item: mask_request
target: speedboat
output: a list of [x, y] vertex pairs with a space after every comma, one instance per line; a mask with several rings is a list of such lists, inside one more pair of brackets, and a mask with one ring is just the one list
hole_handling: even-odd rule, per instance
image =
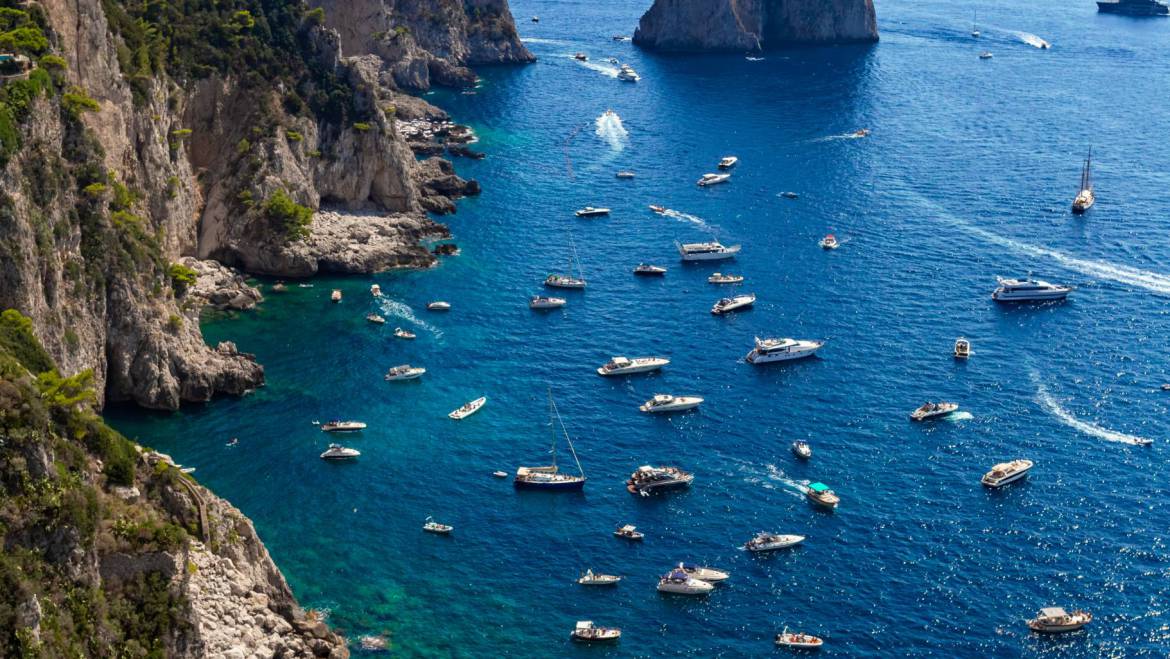
[[589, 569], [576, 580], [578, 584], [592, 586], [608, 586], [615, 585], [620, 582], [621, 577], [616, 575], [598, 574], [594, 573]]
[[802, 633], [788, 632], [786, 626], [783, 631], [775, 636], [775, 643], [777, 646], [801, 649], [818, 649], [823, 646], [824, 642], [822, 638]]
[[532, 16], [531, 18], [531, 22], [535, 23], [539, 23], [540, 19], [538, 16]]
[[693, 578], [710, 583], [716, 583], [724, 581], [730, 578], [730, 574], [725, 571], [689, 563], [680, 563], [677, 568]]
[[1074, 287], [1055, 284], [1040, 280], [1022, 279], [1005, 279], [1001, 278], [997, 280], [999, 285], [992, 295], [993, 300], [1000, 302], [1021, 302], [1062, 300], [1066, 298]]
[[385, 324], [386, 321], [384, 317], [371, 313], [366, 316], [366, 321], [376, 324]]
[[811, 501], [815, 503], [831, 509], [835, 509], [840, 501], [839, 497], [826, 485], [820, 482], [814, 482], [809, 485], [805, 491], [806, 495]]
[[332, 302], [337, 303], [341, 302], [342, 298], [342, 293], [340, 289], [333, 289], [331, 293], [331, 298], [330, 298]]
[[616, 178], [623, 179], [632, 179], [636, 176], [634, 172], [626, 170], [616, 172]]
[[711, 314], [720, 315], [752, 307], [757, 297], [753, 294], [743, 294], [728, 298], [722, 298], [714, 304], [711, 310]]
[[993, 58], [993, 54], [989, 51], [982, 51], [979, 55], [979, 59], [985, 60]]
[[332, 420], [321, 425], [320, 430], [327, 432], [353, 432], [363, 430], [368, 427], [366, 423], [359, 421], [337, 420]]
[[389, 369], [385, 375], [385, 380], [390, 381], [395, 381], [415, 379], [426, 373], [426, 369], [422, 367], [414, 367], [407, 364], [403, 364]]
[[619, 60], [615, 57], [610, 57], [605, 60], [612, 64], [618, 64]]
[[796, 457], [803, 459], [810, 459], [812, 456], [812, 452], [811, 448], [807, 442], [802, 440], [793, 441], [792, 450]]
[[780, 196], [789, 199], [795, 200], [799, 197], [798, 193], [791, 191], [785, 191], [780, 193]]
[[664, 267], [641, 263], [633, 269], [634, 274], [645, 276], [663, 276], [668, 271]]
[[588, 59], [587, 55], [583, 53], [579, 52], [574, 54], [574, 59], [581, 61], [587, 61]]
[[550, 274], [543, 283], [546, 286], [558, 288], [583, 289], [586, 287], [586, 280], [568, 275], [556, 274]]
[[622, 64], [618, 73], [617, 78], [620, 80], [630, 82], [637, 82], [640, 78], [634, 69], [627, 64]]
[[697, 182], [697, 185], [704, 187], [724, 183], [730, 179], [730, 174], [705, 173]]
[[693, 578], [681, 569], [676, 569], [660, 578], [657, 590], [663, 593], [691, 595], [705, 595], [710, 593], [715, 587], [712, 583]]
[[708, 277], [707, 282], [713, 284], [736, 284], [744, 282], [744, 277], [740, 275], [726, 274], [716, 272]]
[[461, 420], [475, 413], [481, 409], [486, 402], [486, 397], [481, 397], [469, 402], [448, 414], [449, 418], [456, 420]]
[[1092, 614], [1086, 611], [1077, 610], [1070, 613], [1059, 607], [1047, 607], [1041, 609], [1038, 615], [1027, 622], [1028, 627], [1034, 631], [1050, 633], [1068, 632], [1078, 630], [1088, 624], [1093, 618]]
[[854, 137], [867, 137], [870, 133], [870, 129], [863, 128], [858, 130], [851, 134]]
[[665, 213], [667, 209], [660, 205], [655, 205], [651, 204], [653, 205], [649, 205], [650, 210], [656, 213], [661, 214]]
[[967, 359], [970, 355], [970, 342], [961, 336], [960, 338], [956, 339], [954, 347], [954, 357], [957, 359]]
[[449, 311], [451, 308], [451, 304], [447, 302], [443, 301], [434, 301], [427, 304], [426, 307], [428, 310], [435, 311]]
[[377, 297], [381, 297], [382, 293], [380, 285], [375, 283], [371, 285], [370, 290], [372, 296]]
[[327, 450], [320, 454], [320, 458], [326, 460], [345, 460], [357, 458], [361, 454], [357, 450], [345, 447], [338, 444], [329, 444]]
[[1024, 459], [1019, 459], [994, 465], [991, 470], [984, 475], [981, 480], [982, 484], [990, 488], [998, 488], [1025, 477], [1034, 464], [1031, 460]]
[[655, 394], [651, 399], [642, 404], [639, 408], [642, 412], [651, 413], [661, 413], [682, 411], [692, 409], [699, 406], [705, 400], [701, 397], [687, 396], [675, 396], [667, 394]]
[[715, 240], [710, 242], [681, 244], [677, 245], [682, 261], [724, 260], [735, 257], [741, 249], [741, 245], [725, 246]]
[[411, 340], [416, 338], [416, 334], [407, 330], [400, 328], [395, 328], [394, 332], [394, 336], [401, 339]]
[[497, 471], [492, 472], [493, 477], [500, 478], [507, 478], [508, 475], [507, 472], [501, 470], [497, 470]]
[[607, 215], [611, 212], [609, 208], [603, 208], [587, 206], [574, 212], [577, 217], [594, 217]]
[[838, 248], [840, 244], [833, 234], [828, 234], [819, 241], [819, 245], [826, 250], [833, 250]]
[[446, 535], [451, 533], [454, 527], [434, 521], [432, 517], [428, 516], [425, 521], [423, 528], [424, 531], [437, 534]]
[[1072, 204], [1072, 211], [1077, 214], [1081, 214], [1088, 210], [1095, 202], [1095, 196], [1091, 176], [1091, 149], [1084, 163], [1081, 179], [1079, 191]]
[[745, 543], [744, 548], [753, 552], [767, 552], [796, 546], [805, 540], [804, 536], [789, 534], [776, 534], [765, 532], [760, 532], [756, 536]]
[[539, 296], [534, 296], [530, 299], [529, 306], [533, 310], [553, 309], [565, 306], [567, 304], [567, 300], [563, 298]]
[[959, 409], [959, 405], [951, 402], [927, 402], [915, 410], [910, 415], [911, 421], [922, 421], [934, 419], [950, 415]]
[[597, 369], [598, 374], [603, 376], [632, 374], [648, 372], [657, 370], [670, 363], [669, 359], [658, 357], [641, 357], [632, 359], [621, 356], [615, 356], [607, 363]]
[[644, 538], [644, 533], [637, 531], [635, 525], [623, 525], [614, 531], [614, 536], [634, 541], [642, 541]]
[[718, 165], [718, 169], [722, 170], [726, 170], [731, 168], [735, 166], [738, 162], [738, 157], [734, 156], [725, 156], [719, 161]]
[[657, 467], [645, 465], [638, 468], [631, 476], [627, 483], [627, 490], [631, 493], [646, 496], [656, 491], [685, 488], [690, 486], [695, 476], [676, 467]]
[[608, 642], [620, 640], [621, 635], [621, 630], [618, 628], [612, 628], [595, 626], [592, 621], [578, 621], [571, 633], [571, 638], [576, 641], [587, 642]]
[[755, 337], [755, 347], [744, 357], [749, 364], [760, 364], [811, 357], [824, 345], [824, 341], [806, 340], [800, 340], [788, 338], [770, 338], [762, 339]]

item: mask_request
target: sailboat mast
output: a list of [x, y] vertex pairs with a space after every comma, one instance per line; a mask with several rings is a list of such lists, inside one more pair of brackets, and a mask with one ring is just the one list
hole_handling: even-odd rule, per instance
[[583, 477], [585, 476], [584, 472], [576, 453], [570, 437], [553, 401], [550, 388], [549, 396], [550, 404], [560, 426], [563, 434], [569, 446], [577, 467], [579, 474]]
[[[576, 250], [572, 232], [570, 230], [569, 237], [570, 235], [571, 253], [570, 273], [572, 273], [572, 269], [574, 264], [576, 265], [576, 270], [577, 278], [583, 279], [583, 274], [578, 256]], [[550, 402], [551, 400], [551, 390], [550, 392]]]
[[552, 423], [552, 416], [556, 409], [552, 397], [550, 388], [549, 392], [550, 414], [550, 431], [552, 435], [551, 448], [552, 460], [552, 464], [555, 472], [556, 464], [556, 449], [557, 439], [556, 429]]

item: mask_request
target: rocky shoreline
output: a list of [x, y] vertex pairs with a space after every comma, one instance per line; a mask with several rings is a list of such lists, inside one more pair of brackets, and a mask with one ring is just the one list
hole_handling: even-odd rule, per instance
[[873, 0], [707, 0], [656, 0], [640, 20], [632, 41], [641, 47], [653, 50], [683, 52], [710, 51], [748, 52], [794, 45], [870, 43], [879, 40]]

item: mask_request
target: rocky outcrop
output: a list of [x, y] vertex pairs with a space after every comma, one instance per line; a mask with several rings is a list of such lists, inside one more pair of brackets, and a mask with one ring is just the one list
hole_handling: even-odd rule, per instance
[[666, 51], [746, 51], [802, 44], [834, 44], [878, 41], [878, 35], [873, 0], [656, 0], [650, 9], [642, 16], [633, 38], [634, 43], [647, 48]]
[[195, 282], [186, 286], [182, 296], [200, 306], [210, 306], [219, 310], [243, 311], [254, 308], [263, 298], [259, 289], [247, 283], [245, 276], [237, 270], [212, 260], [201, 260], [191, 257], [184, 257], [179, 260], [180, 264], [192, 270], [195, 274]]

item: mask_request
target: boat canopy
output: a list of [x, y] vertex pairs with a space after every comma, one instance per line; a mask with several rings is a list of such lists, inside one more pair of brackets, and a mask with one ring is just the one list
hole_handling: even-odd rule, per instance
[[820, 482], [815, 482], [817, 483], [813, 483], [808, 487], [815, 492], [821, 493], [830, 491], [830, 487], [825, 484]]
[[577, 621], [576, 626], [577, 630], [583, 630], [590, 629], [594, 626], [592, 621]]
[[1067, 613], [1062, 607], [1045, 607], [1047, 608], [1042, 608], [1040, 612], [1042, 617], [1053, 618], [1057, 618], [1068, 615]]

